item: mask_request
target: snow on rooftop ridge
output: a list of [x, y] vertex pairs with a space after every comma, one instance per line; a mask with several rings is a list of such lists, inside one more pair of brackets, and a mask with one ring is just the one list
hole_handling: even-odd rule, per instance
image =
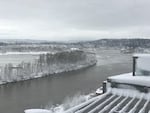
[[29, 109], [24, 111], [26, 113], [50, 113], [50, 111], [45, 109]]
[[116, 95], [118, 95], [127, 97], [131, 97], [134, 98], [132, 97], [136, 98], [134, 97], [141, 99], [139, 98], [143, 98], [147, 100], [150, 100], [150, 93], [143, 93], [137, 90], [130, 89], [126, 89], [112, 88], [108, 88], [108, 91], [113, 94]]
[[132, 76], [132, 73], [127, 73], [125, 74], [117, 75], [109, 77], [108, 78], [110, 81], [118, 83], [122, 83], [123, 85], [123, 83], [137, 85], [150, 87], [150, 76]]
[[142, 54], [143, 53], [137, 53], [133, 54], [133, 57], [150, 57], [150, 54], [146, 53]]

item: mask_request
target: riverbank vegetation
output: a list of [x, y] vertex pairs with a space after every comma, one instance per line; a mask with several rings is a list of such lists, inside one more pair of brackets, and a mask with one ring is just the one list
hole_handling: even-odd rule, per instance
[[40, 54], [38, 59], [36, 59], [32, 62], [24, 62], [24, 61], [16, 65], [10, 63], [0, 67], [0, 84], [2, 84], [10, 82], [20, 81], [25, 80], [42, 77], [48, 75], [46, 76], [58, 73], [72, 71], [72, 70], [76, 70], [88, 67], [92, 65], [96, 64], [97, 61], [95, 57], [95, 54], [88, 53], [81, 50], [70, 50], [68, 51], [64, 51], [53, 53]]

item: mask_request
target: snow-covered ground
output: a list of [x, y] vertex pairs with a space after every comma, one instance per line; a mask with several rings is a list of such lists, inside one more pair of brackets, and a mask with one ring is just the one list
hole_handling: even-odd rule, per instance
[[[37, 78], [47, 75], [65, 72], [76, 70], [88, 67], [93, 65], [97, 62], [94, 56], [90, 54], [87, 54], [82, 51], [76, 50], [72, 50], [70, 51], [57, 53], [39, 52], [28, 52], [24, 53], [20, 52], [11, 53], [7, 53], [0, 55], [0, 59], [1, 63], [0, 68], [0, 84], [4, 84], [10, 82], [26, 80], [30, 79]], [[71, 56], [75, 55], [74, 58]]]
[[33, 55], [37, 55], [51, 53], [48, 51], [41, 51], [37, 52], [10, 52], [0, 53], [0, 55], [29, 55], [27, 54]]

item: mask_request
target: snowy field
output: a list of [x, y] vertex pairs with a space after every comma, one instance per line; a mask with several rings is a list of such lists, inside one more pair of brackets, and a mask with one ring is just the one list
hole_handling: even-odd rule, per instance
[[51, 52], [44, 52], [40, 51], [42, 52], [12, 52], [0, 53], [0, 63], [1, 61], [0, 66], [3, 66], [9, 63], [11, 63], [15, 65], [16, 65], [22, 62], [32, 62], [37, 59], [38, 59], [40, 54], [46, 54]]
[[16, 65], [24, 61], [25, 62], [32, 62], [39, 57], [39, 55], [25, 54], [6, 54], [8, 55], [4, 54], [6, 55], [2, 54], [0, 56], [0, 63], [1, 61], [0, 66], [3, 66], [7, 64], [11, 63], [15, 65]]

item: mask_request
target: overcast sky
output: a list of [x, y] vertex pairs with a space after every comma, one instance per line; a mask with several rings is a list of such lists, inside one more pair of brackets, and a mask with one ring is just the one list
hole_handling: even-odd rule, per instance
[[91, 40], [103, 38], [150, 38], [150, 0], [0, 0], [0, 39], [32, 39], [54, 40], [59, 41], [64, 40], [62, 41], [75, 40]]

